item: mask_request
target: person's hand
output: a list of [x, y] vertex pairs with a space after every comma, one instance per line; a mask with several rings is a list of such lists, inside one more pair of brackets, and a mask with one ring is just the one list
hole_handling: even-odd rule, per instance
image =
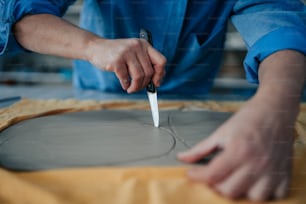
[[253, 99], [221, 126], [207, 139], [201, 142], [186, 152], [178, 154], [178, 158], [185, 162], [192, 163], [208, 155], [217, 149], [222, 150], [215, 158], [206, 165], [192, 168], [187, 173], [192, 180], [209, 184], [213, 189], [227, 197], [234, 199], [245, 197], [251, 200], [260, 201], [270, 199], [278, 199], [282, 198], [286, 195], [290, 181], [293, 145], [293, 126], [295, 119], [296, 111], [285, 110], [275, 106], [271, 106], [265, 101], [261, 101]]
[[132, 38], [134, 39], [118, 39], [114, 40], [100, 39], [94, 41], [89, 48], [89, 61], [96, 66], [104, 70], [114, 72], [119, 80], [123, 89], [129, 93], [136, 92], [146, 87], [147, 84], [152, 80], [155, 86], [159, 87], [165, 72], [164, 67], [166, 63], [166, 58], [149, 44], [149, 43], [142, 39]]

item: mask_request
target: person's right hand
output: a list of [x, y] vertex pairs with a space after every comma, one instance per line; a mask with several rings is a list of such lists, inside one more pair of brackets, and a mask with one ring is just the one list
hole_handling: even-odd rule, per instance
[[165, 74], [164, 67], [166, 63], [166, 58], [146, 41], [142, 39], [133, 38], [129, 39], [120, 39], [112, 40], [100, 38], [89, 46], [89, 61], [95, 66], [104, 70], [114, 72], [119, 80], [123, 89], [130, 93], [136, 92], [146, 87], [148, 83], [152, 80], [155, 86], [159, 87], [162, 79]]

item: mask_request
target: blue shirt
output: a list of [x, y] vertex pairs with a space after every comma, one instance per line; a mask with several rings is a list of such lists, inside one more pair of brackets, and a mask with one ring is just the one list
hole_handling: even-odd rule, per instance
[[[117, 0], [85, 0], [82, 12], [80, 26], [105, 38], [127, 38], [138, 37], [140, 28], [146, 28], [152, 32], [154, 47], [158, 50], [167, 58], [166, 75], [158, 92], [182, 94], [203, 94], [207, 93], [220, 66], [223, 51], [227, 21], [230, 17], [235, 26], [242, 36], [248, 48], [248, 53], [244, 61], [244, 65], [247, 79], [251, 82], [258, 83], [258, 66], [266, 57], [279, 50], [290, 49], [296, 50], [306, 54], [306, 23], [305, 5], [299, 0], [213, 0], [145, 0], [139, 1]], [[15, 39], [11, 32], [12, 25], [26, 14], [38, 14], [45, 13], [62, 16], [68, 7], [75, 0], [0, 0], [0, 53], [15, 52], [22, 49]], [[74, 85], [80, 88], [97, 89], [107, 92], [123, 92], [119, 82], [114, 73], [102, 71], [85, 61], [78, 60], [74, 61]]]

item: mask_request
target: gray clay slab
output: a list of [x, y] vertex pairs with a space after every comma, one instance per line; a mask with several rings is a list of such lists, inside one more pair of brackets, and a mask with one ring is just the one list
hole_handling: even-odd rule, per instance
[[5, 130], [0, 133], [0, 165], [7, 168], [17, 170], [36, 170], [60, 168], [92, 166], [130, 166], [169, 165], [182, 165], [175, 157], [177, 152], [185, 150], [205, 138], [231, 115], [228, 113], [222, 113], [206, 111], [162, 111], [160, 114], [161, 123], [159, 128], [154, 128], [152, 124], [152, 119], [150, 111], [119, 111], [101, 110], [57, 115], [37, 118], [21, 122]]
[[173, 112], [169, 114], [169, 123], [168, 125], [174, 133], [179, 140], [183, 142], [186, 146], [191, 147], [193, 146], [203, 139], [207, 137], [218, 127], [230, 116], [230, 113], [224, 113], [208, 111], [201, 111], [193, 112], [187, 111], [189, 112]]

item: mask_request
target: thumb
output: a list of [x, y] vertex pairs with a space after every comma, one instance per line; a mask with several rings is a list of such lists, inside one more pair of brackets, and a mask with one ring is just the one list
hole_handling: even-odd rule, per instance
[[206, 139], [205, 139], [190, 149], [184, 152], [181, 152], [177, 154], [177, 158], [182, 161], [189, 163], [192, 163], [197, 161], [201, 159], [206, 156], [210, 155], [212, 153], [216, 150], [217, 150], [218, 145], [217, 144], [217, 140], [212, 136]]

